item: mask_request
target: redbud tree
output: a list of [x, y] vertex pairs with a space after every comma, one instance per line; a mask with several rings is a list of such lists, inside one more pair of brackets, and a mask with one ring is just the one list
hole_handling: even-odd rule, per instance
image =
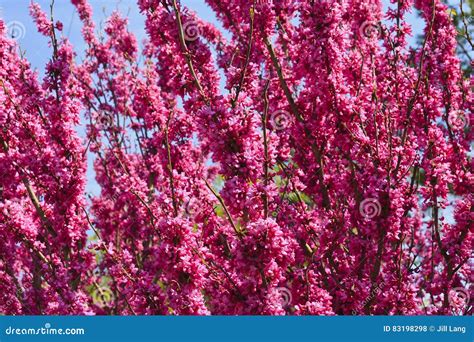
[[[101, 27], [94, 22], [88, 0], [71, 0], [81, 20], [84, 47], [73, 47], [63, 33], [63, 24], [55, 19], [52, 10], [31, 2], [29, 11], [38, 31], [48, 39], [51, 55], [41, 78], [7, 33], [6, 23], [0, 21], [0, 310], [1, 314], [227, 315], [368, 315], [471, 314], [470, 275], [474, 189], [470, 116], [473, 103], [471, 78], [464, 77], [456, 52], [457, 34], [448, 6], [439, 0], [392, 0], [388, 7], [379, 0], [206, 0], [223, 29], [205, 21], [177, 0], [137, 0], [148, 38], [139, 45], [124, 16], [115, 11]], [[87, 157], [91, 157], [100, 193], [95, 196], [85, 194]], [[410, 12], [418, 13], [424, 30], [419, 45], [410, 43], [414, 34], [406, 18]], [[82, 140], [76, 131], [82, 126], [88, 138]]]

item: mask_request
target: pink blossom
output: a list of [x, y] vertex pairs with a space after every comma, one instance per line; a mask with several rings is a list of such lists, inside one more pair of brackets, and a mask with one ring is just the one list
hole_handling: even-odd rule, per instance
[[[71, 0], [81, 19], [85, 50], [72, 46], [68, 40], [55, 35], [63, 24], [53, 24], [35, 2], [29, 8], [39, 32], [48, 37], [52, 52], [42, 79], [18, 53], [15, 42], [5, 37], [5, 24], [0, 20], [0, 229], [0, 314], [235, 315], [387, 315], [470, 314], [470, 304], [452, 296], [455, 289], [469, 291], [469, 260], [472, 242], [473, 196], [471, 107], [472, 90], [462, 73], [456, 51], [456, 30], [442, 1], [397, 1], [385, 10], [381, 1], [274, 1], [255, 5], [249, 0], [206, 0], [227, 33], [198, 17], [196, 13], [175, 1], [137, 0], [148, 36], [141, 49], [123, 14], [113, 11], [100, 33], [93, 20], [92, 8], [86, 0]], [[416, 9], [424, 22], [423, 44], [411, 47], [408, 43], [413, 31], [405, 16]], [[87, 153], [92, 154], [95, 180], [101, 191], [96, 195], [85, 195]], [[87, 137], [82, 142], [75, 130], [83, 124]], [[76, 54], [84, 57], [77, 63]]]

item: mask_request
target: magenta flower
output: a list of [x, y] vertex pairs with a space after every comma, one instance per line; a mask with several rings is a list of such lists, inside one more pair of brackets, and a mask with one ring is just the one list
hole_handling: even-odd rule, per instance
[[[456, 32], [443, 1], [397, 1], [384, 13], [381, 1], [289, 1], [207, 0], [227, 34], [175, 0], [138, 0], [148, 38], [140, 47], [124, 16], [113, 11], [100, 33], [93, 21], [92, 9], [86, 0], [72, 0], [81, 20], [85, 51], [75, 50], [62, 33], [63, 25], [32, 2], [29, 10], [39, 32], [50, 39], [51, 54], [42, 81], [6, 33], [6, 24], [0, 20], [0, 241], [0, 314], [234, 315], [377, 315], [472, 314], [469, 259], [473, 240], [473, 178], [471, 113], [472, 89], [462, 72], [456, 52]], [[412, 31], [405, 15], [413, 9], [419, 10], [426, 25], [422, 43], [414, 48], [407, 44]], [[85, 195], [87, 153], [92, 155], [99, 196]], [[82, 142], [75, 129], [84, 123], [88, 139]]]

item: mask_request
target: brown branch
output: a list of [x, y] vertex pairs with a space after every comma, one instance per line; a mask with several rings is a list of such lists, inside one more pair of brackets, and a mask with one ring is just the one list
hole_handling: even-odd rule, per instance
[[[293, 98], [292, 93], [289, 88], [284, 76], [283, 71], [272, 45], [267, 36], [264, 37], [264, 42], [270, 55], [273, 65], [277, 72], [280, 83], [289, 104], [291, 110], [298, 121], [303, 126], [306, 137], [310, 140], [312, 140], [312, 135], [310, 130], [306, 127], [305, 122], [299, 111], [299, 110]], [[324, 182], [324, 166], [321, 152], [315, 142], [311, 142], [311, 149], [319, 167], [318, 175], [319, 185], [320, 185], [323, 199], [322, 204], [324, 208], [330, 209], [331, 207], [330, 200], [327, 188]]]
[[291, 92], [286, 82], [281, 65], [280, 64], [278, 58], [272, 45], [267, 36], [264, 37], [264, 42], [271, 57], [272, 63], [277, 72], [279, 80], [288, 102], [293, 113], [296, 117], [299, 122], [303, 123], [304, 121], [294, 100]]
[[218, 200], [219, 202], [222, 206], [225, 212], [229, 222], [240, 241], [241, 240], [242, 240], [243, 233], [236, 225], [222, 197], [218, 194], [216, 190], [212, 188], [212, 187], [208, 182], [208, 181], [204, 179], [205, 183], [208, 188]]
[[[464, 27], [465, 33], [466, 35], [464, 36], [470, 45], [472, 50], [473, 47], [473, 44], [471, 38], [469, 34], [468, 25], [466, 22], [465, 18], [465, 14], [463, 8], [463, 0], [460, 0], [460, 8], [461, 16]], [[473, 10], [471, 7], [471, 11]]]
[[[408, 102], [406, 118], [405, 119], [405, 126], [403, 130], [401, 142], [401, 147], [404, 147], [408, 137], [409, 120], [417, 98], [419, 94], [418, 92], [420, 85], [421, 81], [425, 55], [426, 51], [426, 47], [428, 40], [432, 36], [433, 32], [433, 28], [435, 16], [435, 9], [433, 1], [432, 4], [433, 9], [432, 12], [432, 16], [428, 32], [423, 42], [418, 69], [418, 76], [415, 85], [413, 95]], [[402, 149], [398, 154], [396, 166], [394, 172], [394, 178], [396, 178], [399, 169], [401, 164], [402, 158]]]
[[177, 24], [178, 24], [179, 39], [183, 54], [184, 54], [189, 70], [193, 78], [195, 84], [200, 94], [203, 98], [206, 103], [209, 104], [209, 100], [205, 94], [204, 90], [195, 71], [191, 57], [191, 55], [187, 47], [185, 39], [183, 26], [179, 8], [178, 9], [177, 1], [173, 0], [172, 5], [176, 15]]
[[243, 70], [242, 69], [240, 80], [238, 85], [236, 89], [236, 93], [235, 97], [232, 101], [232, 107], [234, 108], [236, 104], [244, 82], [247, 69], [250, 62], [251, 53], [253, 41], [254, 21], [254, 10], [253, 6], [250, 10], [250, 25], [249, 42], [248, 42], [246, 58]]
[[[269, 105], [268, 93], [268, 89], [270, 84], [270, 80], [268, 80], [264, 88], [264, 96], [263, 94], [264, 102], [264, 111], [262, 117], [262, 130], [263, 134], [264, 154], [264, 182], [266, 188], [269, 182], [269, 158], [268, 149], [267, 126], [267, 121]], [[265, 193], [262, 195], [264, 206], [264, 217], [267, 218], [268, 216], [268, 197], [265, 189]]]
[[175, 190], [174, 183], [173, 168], [171, 154], [171, 150], [169, 140], [169, 128], [170, 122], [172, 118], [172, 114], [170, 114], [167, 121], [166, 126], [164, 130], [165, 138], [165, 146], [166, 144], [168, 163], [167, 168], [169, 173], [170, 183], [171, 192], [172, 196], [172, 202], [174, 214], [175, 217], [179, 216], [178, 215], [178, 211]]
[[[52, 226], [40, 204], [35, 192], [30, 183], [30, 182], [26, 176], [21, 179], [27, 191], [29, 197], [36, 211], [42, 222], [44, 227], [46, 227], [48, 231], [54, 238], [58, 235]], [[2, 146], [5, 153], [8, 154], [9, 148], [7, 142], [0, 136], [0, 143]]]

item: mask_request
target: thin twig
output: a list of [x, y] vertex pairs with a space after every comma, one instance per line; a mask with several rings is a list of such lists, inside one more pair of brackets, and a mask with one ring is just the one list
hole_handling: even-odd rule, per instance
[[191, 57], [191, 55], [187, 47], [180, 12], [176, 0], [173, 0], [172, 4], [175, 12], [178, 26], [179, 38], [182, 50], [184, 55], [190, 72], [201, 96], [202, 96], [206, 103], [209, 104], [209, 101], [199, 80], [195, 71]]
[[[277, 72], [279, 80], [291, 109], [291, 110], [298, 121], [303, 127], [306, 137], [310, 140], [312, 140], [312, 135], [310, 130], [306, 127], [304, 119], [301, 115], [286, 81], [282, 68], [277, 57], [274, 48], [266, 35], [264, 41], [271, 58], [273, 65]], [[315, 142], [311, 142], [311, 149], [319, 167], [318, 173], [319, 186], [320, 184], [323, 199], [322, 203], [324, 208], [331, 209], [331, 204], [327, 188], [324, 182], [324, 168], [322, 154]]]
[[173, 167], [171, 155], [171, 149], [169, 141], [169, 128], [170, 122], [172, 118], [172, 113], [170, 113], [164, 131], [165, 139], [165, 143], [167, 151], [168, 164], [167, 166], [169, 174], [170, 181], [170, 185], [172, 197], [172, 202], [174, 214], [175, 217], [179, 216], [178, 215], [178, 211], [176, 197], [174, 184]]
[[[269, 156], [268, 149], [267, 126], [267, 121], [269, 105], [268, 93], [268, 89], [270, 84], [270, 80], [268, 80], [265, 85], [263, 99], [264, 97], [264, 111], [262, 117], [262, 130], [263, 134], [264, 154], [264, 182], [266, 188], [269, 182]], [[268, 190], [266, 189], [262, 196], [264, 205], [264, 217], [267, 218], [268, 216], [268, 196], [266, 192]]]
[[253, 43], [254, 19], [254, 9], [253, 6], [250, 10], [250, 27], [249, 40], [247, 48], [246, 58], [243, 69], [241, 73], [241, 75], [239, 83], [236, 89], [236, 93], [235, 97], [232, 101], [232, 107], [234, 108], [237, 103], [239, 95], [243, 86], [243, 85], [250, 60], [252, 47]]
[[225, 212], [229, 222], [231, 225], [236, 234], [240, 241], [241, 239], [242, 241], [242, 237], [243, 233], [240, 230], [236, 225], [223, 199], [215, 189], [209, 184], [207, 180], [204, 180], [206, 185], [208, 188], [218, 200], [222, 206]]

